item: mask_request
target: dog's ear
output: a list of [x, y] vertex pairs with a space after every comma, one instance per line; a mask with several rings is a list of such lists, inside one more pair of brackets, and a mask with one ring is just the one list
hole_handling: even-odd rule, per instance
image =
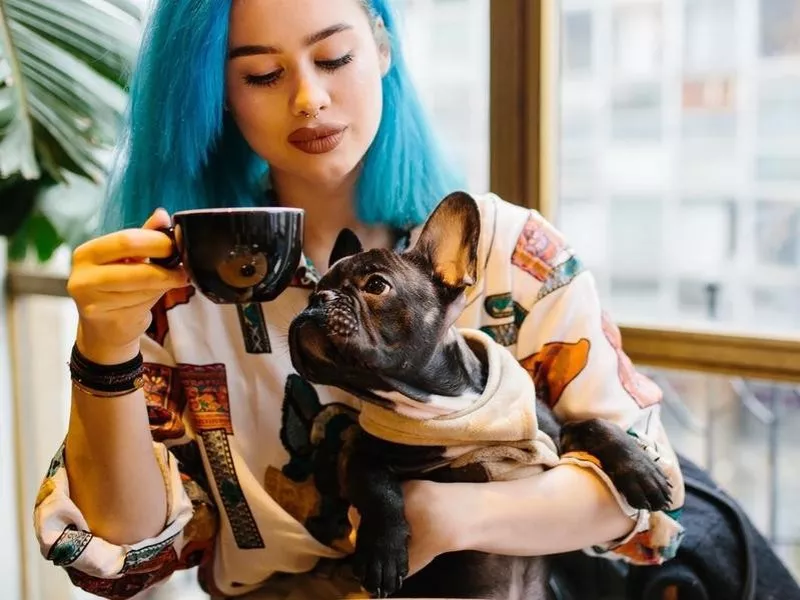
[[332, 266], [341, 259], [363, 252], [363, 248], [358, 237], [352, 230], [345, 228], [339, 234], [332, 250], [329, 261], [329, 267]]
[[480, 214], [476, 201], [469, 194], [462, 192], [454, 192], [443, 199], [427, 220], [413, 251], [421, 253], [430, 263], [439, 279], [448, 286], [454, 288], [463, 288], [474, 284], [477, 277], [477, 258], [481, 223]]

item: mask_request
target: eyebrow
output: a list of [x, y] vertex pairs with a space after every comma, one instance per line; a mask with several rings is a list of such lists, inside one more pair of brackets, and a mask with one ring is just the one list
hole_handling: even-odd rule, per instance
[[[231, 50], [228, 55], [229, 61], [241, 57], [265, 54], [277, 54], [281, 52], [279, 48], [274, 46], [256, 45], [242, 45]], [[311, 46], [338, 33], [352, 29], [352, 26], [342, 23], [325, 28], [318, 32], [308, 35], [303, 41], [305, 46]]]

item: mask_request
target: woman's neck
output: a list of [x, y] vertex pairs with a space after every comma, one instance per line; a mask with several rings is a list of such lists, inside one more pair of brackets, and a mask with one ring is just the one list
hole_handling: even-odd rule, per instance
[[304, 252], [318, 270], [324, 272], [328, 267], [328, 260], [335, 241], [342, 229], [348, 228], [355, 232], [365, 249], [391, 247], [394, 242], [390, 228], [381, 226], [366, 226], [357, 217], [355, 196], [357, 173], [353, 174], [339, 185], [326, 188], [315, 183], [296, 178], [286, 177], [279, 173], [272, 173], [272, 184], [280, 205], [289, 208], [299, 208], [305, 210]]

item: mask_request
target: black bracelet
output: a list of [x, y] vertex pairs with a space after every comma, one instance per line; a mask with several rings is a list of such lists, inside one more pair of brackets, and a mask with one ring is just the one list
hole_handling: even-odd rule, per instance
[[143, 386], [143, 358], [140, 351], [133, 359], [117, 365], [102, 365], [91, 361], [81, 354], [74, 344], [69, 365], [72, 381], [82, 390], [92, 395], [109, 396], [124, 395], [130, 393]]

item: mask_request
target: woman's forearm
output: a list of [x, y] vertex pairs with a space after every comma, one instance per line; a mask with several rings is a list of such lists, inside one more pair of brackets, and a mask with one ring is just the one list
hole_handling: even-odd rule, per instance
[[526, 556], [544, 555], [577, 550], [617, 540], [631, 532], [635, 524], [631, 518], [624, 514], [608, 487], [590, 470], [570, 465], [562, 465], [536, 476], [520, 480], [482, 484], [449, 484], [440, 493], [453, 495], [446, 502], [451, 506], [459, 506], [459, 512], [464, 515], [464, 527], [456, 542], [460, 548], [507, 555]]
[[127, 396], [118, 398], [95, 398], [74, 387], [69, 428], [66, 441], [65, 458], [71, 497], [84, 516], [92, 533], [114, 544], [131, 544], [158, 535], [165, 526], [167, 506], [166, 487], [162, 473], [154, 453], [143, 392], [139, 390]]

